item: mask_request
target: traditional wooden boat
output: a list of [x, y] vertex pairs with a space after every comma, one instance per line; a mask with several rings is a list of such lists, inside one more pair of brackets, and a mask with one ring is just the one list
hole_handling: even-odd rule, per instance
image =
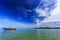
[[4, 28], [2, 29], [9, 30], [16, 30], [16, 28]]

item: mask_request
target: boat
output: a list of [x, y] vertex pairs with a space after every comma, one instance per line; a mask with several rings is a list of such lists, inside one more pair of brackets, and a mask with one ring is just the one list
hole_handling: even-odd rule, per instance
[[9, 30], [16, 30], [16, 28], [4, 28], [2, 29]]

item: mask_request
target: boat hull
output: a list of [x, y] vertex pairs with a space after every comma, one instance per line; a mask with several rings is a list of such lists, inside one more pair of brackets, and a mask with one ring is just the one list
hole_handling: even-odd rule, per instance
[[16, 28], [4, 28], [2, 29], [9, 30], [16, 30]]

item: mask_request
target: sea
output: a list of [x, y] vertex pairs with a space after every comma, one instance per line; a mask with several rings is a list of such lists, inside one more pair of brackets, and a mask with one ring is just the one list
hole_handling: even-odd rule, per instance
[[20, 29], [12, 30], [8, 30], [0, 29], [0, 40], [60, 40], [60, 29], [39, 29], [29, 28], [27, 29]]

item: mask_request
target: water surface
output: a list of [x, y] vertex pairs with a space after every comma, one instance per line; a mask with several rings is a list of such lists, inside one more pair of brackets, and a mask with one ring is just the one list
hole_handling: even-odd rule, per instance
[[11, 30], [2, 30], [1, 28], [0, 33], [0, 40], [60, 40], [60, 29], [23, 29]]

